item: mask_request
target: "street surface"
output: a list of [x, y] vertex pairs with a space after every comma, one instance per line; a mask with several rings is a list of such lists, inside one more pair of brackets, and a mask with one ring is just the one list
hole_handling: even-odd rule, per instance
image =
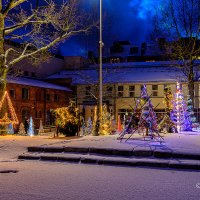
[[92, 165], [59, 163], [35, 161], [21, 161], [17, 162], [0, 162], [0, 171], [7, 170], [18, 170], [18, 173], [0, 173], [0, 199], [3, 200], [130, 200], [190, 200], [200, 200], [200, 175], [198, 171], [182, 171], [142, 168], [134, 168], [122, 167], [104, 166]]

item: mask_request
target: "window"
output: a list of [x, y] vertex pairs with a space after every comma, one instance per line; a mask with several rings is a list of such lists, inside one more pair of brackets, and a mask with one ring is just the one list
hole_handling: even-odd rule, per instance
[[158, 85], [152, 85], [152, 96], [154, 97], [158, 96]]
[[112, 95], [113, 87], [111, 86], [107, 86], [106, 89], [106, 94], [108, 95]]
[[14, 89], [10, 89], [9, 94], [10, 92], [10, 97], [13, 98], [15, 98], [15, 90]]
[[59, 100], [59, 95], [55, 94], [54, 95], [54, 102], [58, 102]]
[[85, 89], [85, 95], [87, 96], [91, 96], [91, 87], [90, 86], [86, 86]]
[[134, 97], [135, 95], [135, 87], [136, 86], [132, 85], [130, 86], [129, 87], [129, 97]]
[[24, 100], [28, 100], [29, 98], [29, 89], [27, 88], [22, 88], [22, 99]]
[[123, 97], [123, 93], [124, 87], [122, 86], [118, 86], [118, 97]]
[[50, 102], [51, 98], [50, 99], [50, 94], [46, 94], [46, 101], [49, 102]]

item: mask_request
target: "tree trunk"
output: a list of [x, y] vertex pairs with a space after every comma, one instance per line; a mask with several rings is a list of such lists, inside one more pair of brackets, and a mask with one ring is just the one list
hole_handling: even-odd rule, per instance
[[6, 83], [7, 69], [5, 65], [6, 65], [5, 62], [5, 49], [4, 32], [4, 18], [2, 14], [0, 12], [0, 100], [2, 96], [6, 89]]
[[192, 101], [194, 107], [194, 77], [193, 66], [191, 66], [190, 69], [190, 73], [188, 75], [188, 89], [190, 97]]

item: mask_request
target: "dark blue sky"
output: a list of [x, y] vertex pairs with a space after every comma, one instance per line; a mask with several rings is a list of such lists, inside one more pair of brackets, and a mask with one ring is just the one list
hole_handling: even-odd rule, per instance
[[[113, 41], [122, 40], [130, 40], [132, 44], [138, 44], [145, 41], [148, 41], [150, 32], [152, 27], [151, 21], [152, 17], [155, 12], [155, 8], [161, 0], [103, 0], [104, 27], [103, 36], [103, 40], [105, 44], [105, 48], [107, 48], [111, 45]], [[94, 45], [98, 43], [98, 35], [94, 33], [89, 36], [83, 37], [78, 37], [72, 38], [61, 45], [60, 53], [63, 55], [87, 55], [87, 50], [95, 50], [97, 47]], [[90, 12], [94, 10], [99, 10], [99, 0], [80, 0], [83, 8]]]

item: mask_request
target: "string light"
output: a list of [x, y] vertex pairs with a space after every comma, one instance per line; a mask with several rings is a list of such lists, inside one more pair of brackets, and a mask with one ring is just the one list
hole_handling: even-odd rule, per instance
[[3, 96], [1, 101], [0, 102], [0, 111], [2, 108], [3, 104], [7, 99], [8, 106], [8, 110], [10, 114], [11, 118], [8, 117], [8, 113], [6, 112], [4, 116], [2, 116], [4, 117], [0, 119], [0, 125], [7, 125], [12, 123], [13, 124], [17, 124], [19, 123], [15, 110], [13, 106], [10, 98], [7, 92], [6, 90]]

